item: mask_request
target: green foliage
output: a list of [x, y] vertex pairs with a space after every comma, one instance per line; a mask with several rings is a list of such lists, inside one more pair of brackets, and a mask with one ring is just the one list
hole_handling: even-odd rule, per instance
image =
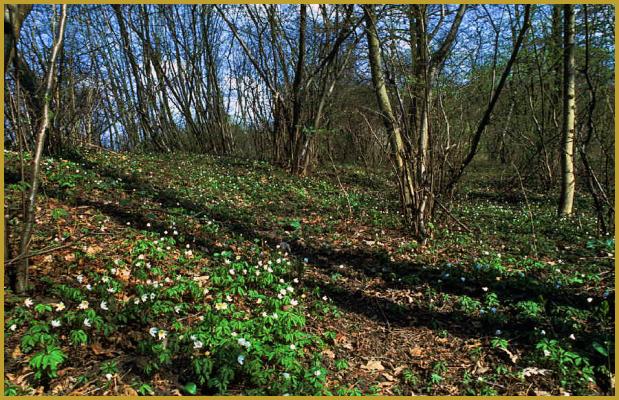
[[55, 346], [47, 345], [44, 350], [35, 354], [30, 360], [29, 365], [34, 372], [35, 379], [39, 380], [43, 378], [52, 378], [57, 377], [58, 366], [66, 360], [66, 356], [61, 349]]
[[516, 304], [516, 309], [519, 310], [519, 314], [523, 317], [527, 318], [536, 319], [543, 313], [543, 307], [540, 303], [533, 301], [521, 301]]
[[461, 310], [468, 314], [471, 314], [479, 310], [481, 306], [481, 303], [477, 300], [465, 295], [463, 295], [458, 300], [460, 307]]
[[567, 350], [559, 344], [558, 340], [545, 338], [538, 342], [535, 347], [541, 354], [541, 358], [545, 364], [548, 364], [557, 369], [560, 376], [561, 384], [565, 387], [574, 388], [578, 393], [591, 382], [593, 382], [593, 369], [590, 364], [588, 359], [577, 353]]

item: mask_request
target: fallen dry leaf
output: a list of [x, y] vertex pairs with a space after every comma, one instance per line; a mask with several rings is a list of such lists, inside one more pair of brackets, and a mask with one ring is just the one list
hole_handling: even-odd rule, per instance
[[396, 367], [393, 372], [394, 377], [395, 376], [398, 376], [401, 372], [407, 368], [407, 366], [406, 365], [403, 365]]
[[373, 371], [383, 371], [386, 369], [385, 368], [380, 361], [376, 360], [371, 360], [366, 364], [361, 366], [361, 368], [366, 370]]
[[334, 359], [335, 357], [335, 353], [332, 351], [328, 349], [322, 351], [322, 354], [326, 356], [330, 359]]
[[94, 246], [88, 246], [86, 250], [86, 254], [90, 255], [94, 255], [102, 251], [103, 250], [100, 246], [96, 245]]
[[539, 369], [535, 367], [528, 367], [523, 370], [523, 375], [527, 377], [534, 375], [545, 375], [550, 372], [552, 372], [551, 370], [547, 369]]
[[423, 354], [423, 349], [419, 347], [415, 347], [411, 349], [410, 348], [409, 352], [413, 357], [417, 357]]
[[128, 396], [138, 396], [138, 395], [137, 391], [130, 386], [125, 384], [122, 390], [123, 395]]
[[11, 354], [11, 356], [14, 360], [15, 359], [21, 356], [22, 354], [21, 350], [19, 345], [17, 345]]
[[382, 376], [386, 379], [391, 382], [395, 381], [395, 377], [387, 373], [383, 373]]

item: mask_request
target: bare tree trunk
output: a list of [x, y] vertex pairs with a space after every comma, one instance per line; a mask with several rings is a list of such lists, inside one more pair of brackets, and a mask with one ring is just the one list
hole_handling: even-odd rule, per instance
[[299, 29], [299, 45], [296, 69], [293, 85], [293, 91], [292, 120], [288, 128], [289, 134], [290, 161], [291, 167], [291, 172], [295, 174], [299, 173], [300, 166], [301, 138], [301, 126], [302, 98], [302, 85], [305, 66], [305, 39], [307, 12], [307, 4], [300, 4]]
[[562, 140], [561, 163], [562, 181], [559, 205], [559, 216], [572, 215], [574, 193], [575, 189], [574, 156], [575, 116], [576, 109], [575, 98], [575, 35], [574, 33], [575, 21], [574, 5], [563, 5], [564, 17], [564, 82], [563, 105], [563, 125]]
[[42, 114], [36, 140], [35, 152], [32, 163], [32, 174], [30, 182], [30, 186], [24, 218], [24, 224], [21, 239], [19, 257], [24, 257], [18, 264], [16, 268], [16, 292], [22, 294], [26, 292], [28, 281], [28, 261], [27, 254], [29, 250], [32, 233], [34, 225], [36, 206], [36, 197], [39, 184], [39, 172], [41, 159], [47, 130], [49, 123], [50, 105], [54, 76], [54, 71], [56, 59], [63, 42], [68, 7], [65, 3], [62, 7], [58, 32], [52, 50], [45, 79]]
[[390, 142], [391, 148], [395, 162], [400, 192], [401, 204], [406, 220], [410, 223], [413, 218], [413, 196], [414, 192], [412, 176], [409, 166], [406, 160], [404, 144], [400, 128], [397, 123], [386, 88], [381, 56], [380, 51], [380, 45], [376, 25], [376, 17], [372, 5], [365, 5], [364, 10], [366, 21], [366, 32], [368, 43], [369, 58], [372, 78], [377, 99], [383, 120]]
[[11, 64], [16, 55], [16, 44], [19, 38], [21, 27], [24, 21], [32, 9], [32, 5], [26, 5], [8, 4], [4, 6], [4, 18], [5, 22], [4, 31], [4, 72], [6, 76], [7, 68]]

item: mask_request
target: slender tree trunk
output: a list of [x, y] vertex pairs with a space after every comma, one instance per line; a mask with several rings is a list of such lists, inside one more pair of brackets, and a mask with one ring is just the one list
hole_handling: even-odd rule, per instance
[[4, 6], [4, 18], [5, 22], [4, 29], [4, 72], [6, 76], [7, 68], [11, 64], [16, 55], [16, 44], [19, 39], [22, 24], [32, 9], [32, 5], [26, 5], [8, 4]]
[[22, 294], [26, 292], [28, 281], [28, 255], [34, 224], [36, 208], [36, 199], [39, 183], [39, 176], [40, 164], [47, 130], [49, 123], [50, 105], [54, 76], [54, 69], [58, 53], [62, 46], [66, 22], [67, 12], [68, 7], [65, 3], [62, 7], [58, 32], [53, 45], [46, 75], [45, 82], [42, 113], [36, 139], [35, 153], [33, 159], [30, 186], [24, 218], [24, 224], [21, 239], [19, 257], [23, 257], [17, 266], [16, 275], [16, 292]]
[[402, 208], [407, 222], [411, 222], [413, 217], [412, 213], [413, 209], [413, 182], [411, 172], [405, 154], [404, 143], [399, 125], [397, 123], [386, 88], [381, 56], [380, 51], [380, 45], [376, 25], [376, 17], [372, 5], [366, 5], [364, 9], [366, 20], [366, 31], [372, 79], [378, 103], [381, 113], [384, 125], [388, 135], [395, 162], [399, 185]]
[[563, 5], [564, 17], [564, 65], [563, 110], [563, 125], [562, 140], [561, 163], [562, 180], [559, 207], [559, 215], [563, 216], [572, 214], [575, 187], [574, 158], [575, 116], [576, 111], [575, 94], [575, 33], [574, 35], [575, 20], [574, 5]]
[[305, 62], [305, 50], [306, 46], [305, 39], [307, 12], [307, 4], [300, 4], [299, 29], [299, 43], [298, 56], [295, 75], [293, 85], [293, 94], [292, 118], [289, 128], [289, 140], [291, 172], [295, 174], [299, 174], [300, 166], [301, 138], [301, 123], [302, 101], [302, 85], [304, 76]]

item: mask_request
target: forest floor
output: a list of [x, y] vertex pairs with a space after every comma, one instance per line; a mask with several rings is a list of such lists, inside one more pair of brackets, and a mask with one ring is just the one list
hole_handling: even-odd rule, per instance
[[[519, 181], [504, 183], [496, 167], [481, 163], [471, 171], [449, 216], [434, 227], [434, 238], [420, 247], [400, 224], [396, 190], [387, 174], [349, 166], [326, 167], [307, 178], [296, 178], [264, 162], [183, 154], [135, 155], [89, 150], [71, 160], [45, 159], [32, 248], [40, 254], [31, 258], [29, 298], [20, 297], [5, 288], [5, 394], [103, 395], [108, 394], [398, 394], [509, 395], [610, 394], [614, 392], [614, 237], [597, 235], [587, 201], [581, 200], [574, 218], [557, 219], [554, 193], [527, 191], [523, 197]], [[19, 183], [19, 155], [5, 151], [5, 204], [11, 208], [12, 255], [16, 248], [16, 219], [24, 186]]]

